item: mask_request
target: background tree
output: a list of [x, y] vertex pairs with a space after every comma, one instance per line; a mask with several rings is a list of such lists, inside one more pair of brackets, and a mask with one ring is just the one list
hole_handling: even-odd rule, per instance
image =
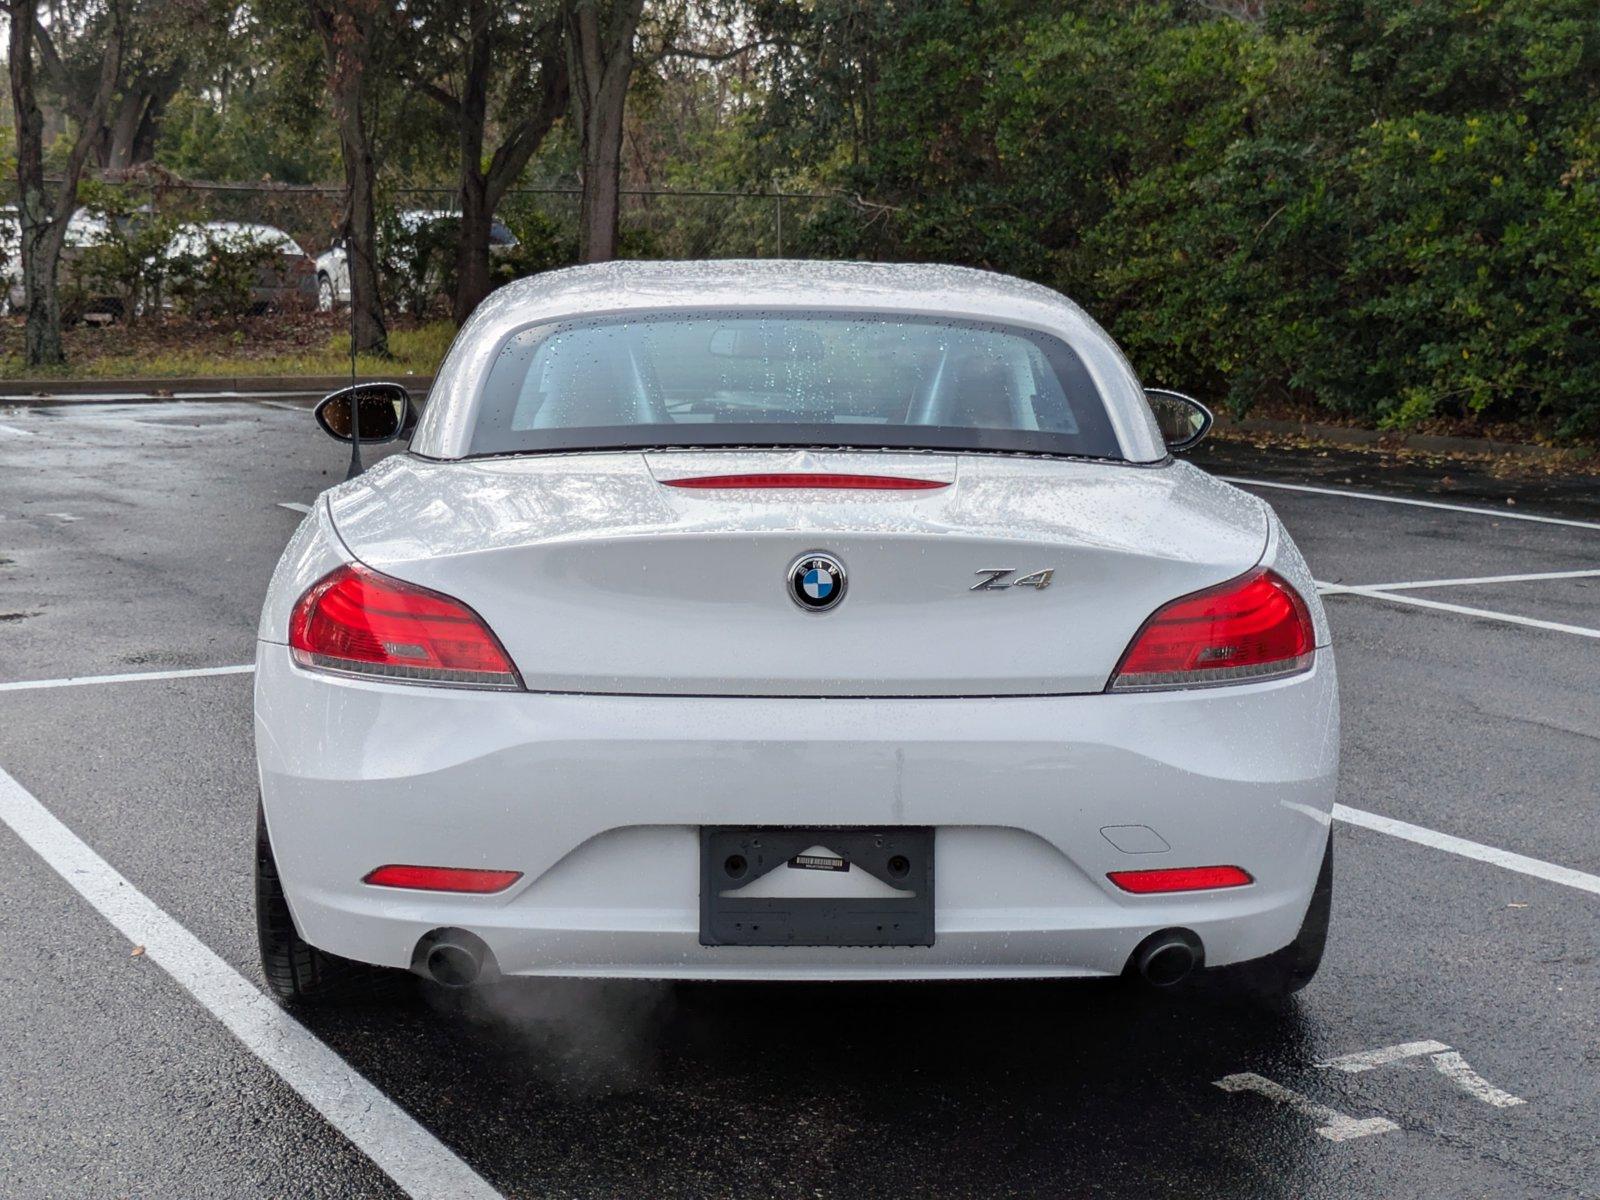
[[[124, 170], [150, 161], [168, 106], [181, 88], [193, 64], [226, 37], [235, 6], [220, 0], [134, 0], [127, 7], [119, 86], [92, 146], [92, 164], [103, 170]], [[40, 68], [51, 99], [80, 128], [88, 122], [113, 13], [109, 6], [87, 6], [76, 0], [47, 0], [36, 36]]]
[[[459, 220], [456, 235], [452, 318], [463, 323], [490, 289], [489, 231], [495, 210], [568, 106], [568, 69], [561, 14], [552, 4], [501, 0], [426, 0], [409, 8], [416, 75], [424, 92], [441, 106], [457, 140]], [[492, 112], [497, 144], [486, 155]]]
[[366, 104], [376, 85], [373, 77], [381, 65], [380, 51], [389, 34], [396, 0], [306, 0], [312, 23], [322, 43], [335, 124], [338, 132], [345, 177], [345, 206], [342, 222], [349, 273], [353, 352], [387, 355], [387, 331], [380, 292], [377, 245], [376, 170]]
[[635, 64], [635, 41], [644, 0], [564, 0], [567, 56], [569, 66], [572, 116], [580, 150], [582, 173], [578, 236], [578, 260], [585, 263], [605, 261], [617, 256], [620, 213], [620, 178], [625, 104]]
[[39, 0], [12, 0], [4, 6], [9, 18], [8, 60], [16, 146], [20, 245], [26, 302], [25, 358], [30, 367], [63, 363], [58, 278], [61, 252], [72, 215], [77, 207], [79, 183], [93, 147], [100, 138], [119, 80], [120, 66], [128, 34], [129, 0], [107, 0], [102, 9], [77, 11], [80, 23], [74, 32], [93, 29], [102, 46], [100, 69], [86, 103], [82, 105], [53, 200], [46, 189], [43, 114], [39, 104], [35, 56], [41, 34]]

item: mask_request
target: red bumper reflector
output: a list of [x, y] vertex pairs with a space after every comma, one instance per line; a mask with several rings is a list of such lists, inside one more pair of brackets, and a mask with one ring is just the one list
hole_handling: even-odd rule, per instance
[[503, 891], [521, 878], [521, 872], [511, 871], [390, 864], [377, 868], [363, 878], [363, 883], [386, 887], [459, 893], [485, 894]]
[[856, 490], [926, 490], [948, 487], [948, 482], [896, 476], [805, 472], [753, 473], [688, 477], [661, 481], [668, 486], [693, 489], [815, 489]]
[[1129, 893], [1144, 894], [1183, 892], [1244, 886], [1253, 882], [1252, 876], [1238, 866], [1209, 866], [1111, 872], [1107, 876], [1116, 886]]

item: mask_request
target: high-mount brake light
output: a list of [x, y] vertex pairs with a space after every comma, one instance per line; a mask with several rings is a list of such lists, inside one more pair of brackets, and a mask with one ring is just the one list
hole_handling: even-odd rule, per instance
[[1305, 601], [1284, 579], [1268, 569], [1257, 569], [1241, 577], [1173, 601], [1158, 609], [1138, 631], [1111, 679], [1109, 691], [1142, 691], [1261, 681], [1305, 672], [1313, 665], [1315, 641], [1313, 623]]
[[949, 486], [948, 482], [901, 476], [810, 472], [770, 472], [699, 476], [662, 480], [666, 486], [689, 489], [811, 489], [834, 490], [932, 490]]
[[382, 575], [360, 564], [343, 564], [318, 581], [297, 601], [290, 618], [289, 643], [296, 663], [312, 669], [424, 684], [519, 690], [522, 684], [505, 650], [479, 615], [461, 602], [437, 592]]
[[440, 867], [398, 864], [390, 864], [374, 869], [361, 880], [369, 885], [405, 889], [474, 894], [489, 894], [505, 891], [522, 876], [519, 871]]
[[1107, 874], [1111, 882], [1124, 891], [1135, 894], [1156, 894], [1208, 890], [1244, 886], [1253, 883], [1253, 877], [1239, 866], [1219, 866], [1170, 868], [1111, 872]]

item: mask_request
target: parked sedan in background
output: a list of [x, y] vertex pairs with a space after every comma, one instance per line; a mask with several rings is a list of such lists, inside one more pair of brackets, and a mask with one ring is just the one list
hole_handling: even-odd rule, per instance
[[[7, 315], [23, 311], [27, 304], [22, 263], [20, 222], [15, 206], [9, 206], [0, 210], [0, 286], [0, 309]], [[79, 263], [85, 249], [106, 243], [111, 235], [110, 225], [103, 215], [79, 207], [69, 220], [63, 243], [58, 270], [58, 282], [70, 286], [77, 272]]]
[[[787, 980], [1128, 976], [1168, 985], [1203, 967], [1273, 997], [1303, 988], [1320, 964], [1330, 913], [1338, 700], [1328, 624], [1307, 566], [1268, 505], [1174, 457], [1210, 425], [1203, 407], [1173, 393], [1146, 392], [1108, 335], [1059, 293], [1005, 276], [949, 267], [769, 262], [607, 263], [517, 281], [490, 295], [461, 330], [439, 371], [409, 450], [323, 495], [291, 541], [270, 585], [260, 623], [254, 700], [260, 787], [257, 888], [260, 951], [270, 985], [287, 1000], [348, 995], [373, 963], [456, 985], [500, 974]], [[411, 428], [408, 395], [396, 383], [336, 393], [317, 412], [335, 437], [385, 441]]]
[[[397, 243], [415, 243], [424, 231], [436, 229], [452, 234], [460, 214], [440, 210], [406, 210], [395, 215], [394, 228], [382, 236], [378, 250], [380, 257], [388, 260], [401, 273], [421, 276], [407, 281], [409, 287], [420, 290], [439, 290], [439, 264], [431, 261], [428, 255], [414, 253], [415, 246], [404, 246]], [[344, 241], [338, 239], [316, 259], [318, 309], [325, 311], [350, 302], [350, 281], [347, 252]], [[489, 248], [491, 256], [504, 255], [520, 243], [506, 225], [494, 218], [490, 225]]]
[[[267, 224], [226, 221], [214, 221], [181, 226], [166, 247], [165, 256], [171, 278], [204, 284], [206, 264], [221, 252], [247, 257], [256, 251], [249, 278], [243, 281], [251, 311], [263, 311], [312, 304], [317, 290], [314, 262], [287, 232]], [[169, 287], [162, 300], [170, 306], [173, 288]], [[206, 298], [197, 291], [197, 300], [203, 307]]]

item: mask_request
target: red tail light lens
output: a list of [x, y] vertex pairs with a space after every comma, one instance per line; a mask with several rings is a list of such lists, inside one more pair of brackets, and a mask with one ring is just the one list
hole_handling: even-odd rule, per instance
[[521, 872], [511, 871], [390, 864], [375, 869], [362, 879], [365, 884], [404, 889], [476, 894], [489, 894], [505, 890], [521, 877]]
[[1133, 894], [1152, 894], [1206, 890], [1244, 886], [1253, 882], [1252, 876], [1238, 866], [1210, 866], [1112, 872], [1107, 877], [1118, 887]]
[[360, 564], [344, 564], [317, 582], [297, 601], [290, 620], [289, 641], [295, 660], [304, 667], [429, 684], [515, 689], [522, 685], [506, 652], [481, 618], [465, 605], [445, 595], [382, 575]]
[[1314, 658], [1314, 632], [1309, 610], [1300, 595], [1282, 578], [1269, 570], [1259, 569], [1228, 583], [1172, 601], [1152, 615], [1134, 638], [1112, 678], [1110, 690], [1151, 690], [1256, 681], [1295, 674], [1309, 669]]

